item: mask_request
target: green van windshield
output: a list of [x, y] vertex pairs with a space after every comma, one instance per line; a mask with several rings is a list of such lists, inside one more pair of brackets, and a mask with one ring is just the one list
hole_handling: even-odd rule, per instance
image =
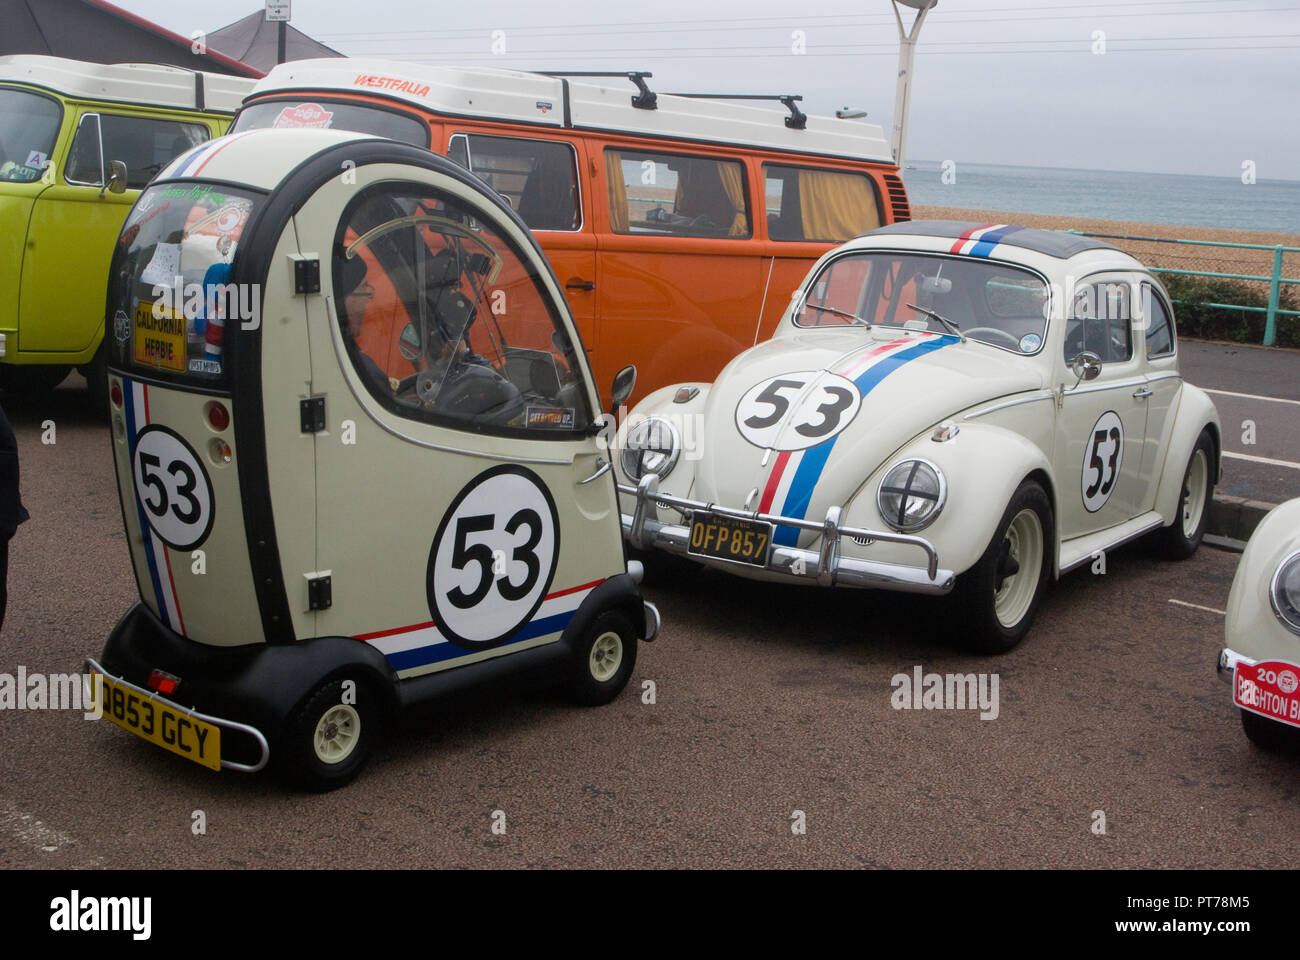
[[225, 380], [224, 348], [231, 329], [238, 325], [253, 329], [260, 326], [261, 291], [230, 283], [231, 269], [245, 225], [263, 198], [256, 192], [224, 186], [188, 182], [159, 184], [145, 191], [127, 218], [114, 255], [109, 298], [111, 355], [117, 367], [142, 369], [167, 378], [209, 383]]
[[29, 183], [40, 179], [50, 159], [62, 121], [62, 108], [57, 101], [42, 95], [18, 89], [0, 87], [0, 181], [7, 182]]

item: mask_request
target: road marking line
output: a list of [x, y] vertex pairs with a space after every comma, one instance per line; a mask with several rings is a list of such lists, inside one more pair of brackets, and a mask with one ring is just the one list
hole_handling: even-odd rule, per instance
[[1287, 468], [1300, 470], [1300, 463], [1245, 454], [1228, 451], [1222, 453], [1223, 457], [1242, 460]]
[[1227, 611], [1171, 598], [1167, 601], [1172, 604], [1225, 616]]
[[75, 843], [73, 838], [49, 827], [29, 814], [22, 813], [9, 807], [0, 808], [0, 826], [23, 842], [44, 852], [53, 852], [65, 845]]
[[1296, 405], [1300, 405], [1300, 400], [1296, 400], [1266, 396], [1211, 389], [1202, 387], [1201, 389], [1206, 393], [1239, 398], [1272, 402]]

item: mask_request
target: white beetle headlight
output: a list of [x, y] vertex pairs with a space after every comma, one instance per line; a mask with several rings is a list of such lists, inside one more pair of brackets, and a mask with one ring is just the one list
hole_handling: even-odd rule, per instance
[[653, 474], [663, 479], [671, 472], [680, 457], [681, 445], [679, 432], [670, 421], [656, 417], [650, 417], [632, 426], [628, 432], [620, 457], [623, 471], [632, 481], [638, 481], [647, 474]]
[[1300, 551], [1296, 551], [1281, 562], [1273, 577], [1270, 592], [1272, 605], [1276, 614], [1288, 629], [1300, 635]]
[[897, 531], [912, 532], [928, 526], [940, 513], [946, 498], [946, 484], [942, 471], [933, 463], [920, 459], [909, 459], [897, 463], [886, 472], [880, 484], [877, 495], [877, 503], [882, 519]]

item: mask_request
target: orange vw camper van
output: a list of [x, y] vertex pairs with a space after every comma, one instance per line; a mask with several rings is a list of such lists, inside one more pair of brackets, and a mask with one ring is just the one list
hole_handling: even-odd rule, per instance
[[[634, 361], [639, 371], [637, 395], [683, 380], [711, 381], [731, 357], [769, 335], [810, 266], [833, 245], [883, 224], [909, 219], [908, 201], [881, 127], [854, 121], [804, 115], [793, 96], [740, 98], [652, 92], [645, 73], [559, 75], [333, 58], [285, 63], [256, 84], [233, 124], [232, 132], [271, 127], [331, 127], [370, 133], [427, 147], [469, 168], [498, 192], [533, 231], [563, 284], [600, 384], [608, 384], [619, 366]], [[736, 101], [781, 100], [788, 112]]]

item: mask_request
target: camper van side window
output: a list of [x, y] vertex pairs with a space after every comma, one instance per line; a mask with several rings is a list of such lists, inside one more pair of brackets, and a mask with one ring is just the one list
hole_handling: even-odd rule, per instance
[[737, 161], [715, 159], [706, 157], [654, 154], [625, 150], [607, 149], [604, 154], [612, 231], [616, 233], [742, 238], [752, 236], [747, 187], [743, 164]]
[[425, 186], [386, 183], [363, 190], [345, 209], [335, 239], [332, 260], [333, 298], [346, 360], [368, 393], [384, 408], [403, 417], [479, 432], [540, 438], [569, 436], [586, 428], [592, 417], [580, 360], [535, 261], [483, 218], [483, 211]]
[[450, 140], [447, 156], [453, 161], [471, 170], [503, 197], [532, 230], [577, 231], [581, 224], [581, 210], [575, 150], [571, 144], [552, 141], [471, 134], [456, 134]]
[[877, 194], [871, 180], [862, 174], [831, 170], [764, 164], [766, 222], [770, 239], [777, 241], [843, 242], [882, 225]]
[[[102, 186], [101, 169], [107, 170], [115, 159], [126, 163], [128, 173], [127, 188], [142, 189], [175, 157], [210, 138], [210, 132], [205, 125], [150, 118], [102, 114], [98, 125], [92, 120], [81, 123], [72, 143], [65, 169], [65, 178], [69, 183]], [[98, 129], [103, 126], [103, 149], [101, 157]]]

